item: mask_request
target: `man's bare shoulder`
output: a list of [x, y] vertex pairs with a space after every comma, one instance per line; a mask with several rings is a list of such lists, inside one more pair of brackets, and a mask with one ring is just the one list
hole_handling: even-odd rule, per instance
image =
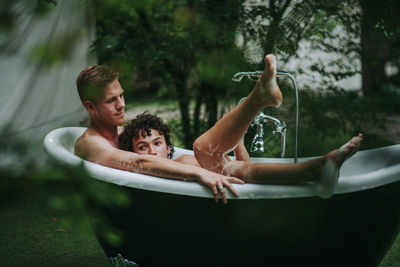
[[109, 143], [105, 137], [93, 130], [87, 129], [83, 134], [83, 135], [78, 138], [75, 143], [75, 155], [88, 160], [93, 161], [92, 157], [99, 153], [103, 153], [107, 151], [111, 152], [116, 149]]
[[127, 170], [132, 171], [136, 171], [136, 162], [141, 158], [135, 153], [121, 150], [113, 146], [109, 140], [108, 140], [102, 135], [94, 130], [89, 128], [85, 132], [83, 135], [78, 138], [75, 144], [75, 155], [86, 160], [105, 166], [113, 168]]

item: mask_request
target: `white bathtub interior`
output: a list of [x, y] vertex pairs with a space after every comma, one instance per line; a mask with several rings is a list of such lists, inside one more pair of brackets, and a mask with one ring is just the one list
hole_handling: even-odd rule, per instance
[[[206, 197], [212, 197], [209, 189], [195, 182], [185, 182], [171, 179], [167, 179], [114, 169], [103, 166], [83, 160], [73, 154], [75, 140], [84, 132], [86, 128], [80, 127], [67, 127], [54, 130], [47, 135], [44, 142], [44, 148], [49, 157], [66, 166], [79, 166], [82, 162], [91, 176], [95, 178], [120, 185], [148, 190], [193, 196]], [[373, 188], [400, 180], [400, 145], [396, 145], [386, 147], [368, 150], [364, 151], [360, 151], [344, 163], [342, 167], [339, 179], [339, 183], [335, 190], [335, 194], [345, 193]], [[234, 186], [240, 194], [239, 199], [258, 198], [277, 198], [300, 197], [315, 196], [312, 185], [271, 185], [249, 184], [240, 185], [236, 184]], [[292, 163], [294, 159], [286, 158], [254, 158], [251, 160], [259, 162], [269, 162]], [[175, 158], [183, 154], [193, 154], [193, 151], [176, 147]], [[227, 198], [237, 198], [229, 193]], [[300, 162], [311, 158], [299, 158]]]

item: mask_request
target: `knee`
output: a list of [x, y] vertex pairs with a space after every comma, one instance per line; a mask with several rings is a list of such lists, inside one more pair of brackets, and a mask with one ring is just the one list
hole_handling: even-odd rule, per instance
[[218, 147], [213, 147], [209, 141], [206, 138], [198, 137], [193, 144], [193, 149], [195, 157], [199, 160], [205, 159], [207, 160], [210, 158], [222, 158], [223, 154], [219, 151]]
[[201, 147], [201, 142], [198, 137], [194, 142], [193, 145], [193, 151], [196, 158], [202, 150]]
[[204, 140], [198, 138], [194, 143], [193, 146], [194, 155], [196, 159], [200, 166], [210, 171], [220, 173], [225, 164], [225, 161], [222, 154], [217, 152], [211, 147]]

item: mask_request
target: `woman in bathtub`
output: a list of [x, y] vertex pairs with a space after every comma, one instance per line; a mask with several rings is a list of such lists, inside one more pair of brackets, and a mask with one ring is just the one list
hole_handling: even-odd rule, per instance
[[[214, 172], [239, 178], [249, 183], [282, 184], [315, 183], [316, 195], [325, 198], [330, 197], [337, 183], [340, 167], [346, 159], [356, 152], [363, 138], [362, 133], [355, 137], [339, 149], [334, 150], [319, 158], [295, 164], [255, 163], [251, 162], [248, 153], [240, 140], [254, 118], [264, 107], [279, 107], [282, 102], [282, 95], [276, 80], [276, 64], [274, 55], [267, 55], [264, 60], [265, 68], [254, 89], [245, 100], [224, 116], [210, 129], [198, 138], [193, 145], [194, 156], [184, 155], [174, 160], [182, 163], [201, 167]], [[119, 148], [125, 150], [132, 151], [139, 154], [154, 155], [166, 158], [170, 158], [173, 152], [169, 128], [158, 118], [149, 114], [143, 114], [132, 120], [119, 137]], [[219, 195], [226, 203], [226, 194], [224, 186], [235, 192], [230, 183], [223, 180], [212, 189], [216, 202]], [[235, 154], [235, 160], [231, 160], [227, 155], [232, 150]]]

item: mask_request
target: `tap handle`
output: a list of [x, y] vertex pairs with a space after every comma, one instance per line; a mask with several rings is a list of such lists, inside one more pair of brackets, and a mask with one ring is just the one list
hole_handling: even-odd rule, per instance
[[276, 130], [273, 132], [275, 132], [283, 134], [286, 132], [286, 124], [283, 122], [279, 122], [281, 123], [276, 123]]

